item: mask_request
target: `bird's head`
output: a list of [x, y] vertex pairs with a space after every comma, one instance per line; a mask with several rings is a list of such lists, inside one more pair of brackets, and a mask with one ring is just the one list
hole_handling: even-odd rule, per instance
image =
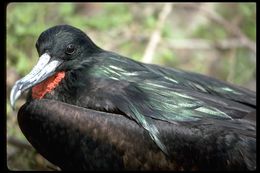
[[50, 28], [43, 32], [42, 32], [37, 41], [36, 44], [37, 51], [39, 55], [39, 59], [37, 63], [33, 68], [30, 73], [21, 79], [16, 82], [11, 91], [10, 98], [11, 105], [14, 109], [15, 102], [23, 92], [31, 88], [45, 80], [55, 75], [59, 77], [59, 73], [64, 73], [72, 69], [83, 61], [84, 58], [89, 57], [87, 56], [94, 52], [100, 50], [100, 48], [96, 46], [86, 34], [80, 30], [74, 27], [67, 25], [59, 25]]

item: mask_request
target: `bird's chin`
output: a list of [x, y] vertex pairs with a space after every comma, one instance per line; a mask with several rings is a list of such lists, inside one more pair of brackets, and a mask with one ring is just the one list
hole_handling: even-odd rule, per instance
[[48, 93], [49, 93], [56, 88], [65, 76], [65, 72], [63, 71], [59, 72], [57, 72], [53, 75], [49, 77], [40, 83], [32, 87], [32, 98], [35, 99], [41, 99]]

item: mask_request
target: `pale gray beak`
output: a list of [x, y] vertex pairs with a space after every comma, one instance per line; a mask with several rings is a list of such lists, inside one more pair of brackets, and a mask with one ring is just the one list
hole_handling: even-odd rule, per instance
[[23, 92], [41, 82], [47, 78], [51, 76], [55, 73], [56, 68], [62, 63], [60, 60], [51, 60], [51, 56], [46, 53], [45, 53], [41, 55], [38, 62], [31, 71], [30, 73], [21, 79], [17, 81], [16, 82], [11, 91], [10, 98], [10, 102], [13, 109], [14, 109], [15, 103], [15, 102], [20, 96]]

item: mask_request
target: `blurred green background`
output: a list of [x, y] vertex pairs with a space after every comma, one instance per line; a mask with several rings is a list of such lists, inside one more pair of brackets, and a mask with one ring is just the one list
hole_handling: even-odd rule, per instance
[[9, 103], [9, 96], [11, 88], [15, 81], [22, 77], [29, 72], [36, 63], [38, 56], [35, 47], [35, 43], [41, 32], [52, 26], [59, 24], [68, 24], [77, 27], [86, 32], [93, 41], [102, 48], [116, 52], [139, 61], [177, 68], [204, 74], [248, 88], [255, 91], [256, 85], [256, 3], [250, 3], [131, 3], [10, 3], [7, 7], [7, 18], [6, 22], [7, 32], [7, 57], [6, 61], [7, 65], [7, 142], [7, 154], [8, 168], [12, 170], [57, 170], [58, 168], [48, 162], [37, 153], [27, 141], [21, 132], [18, 126], [16, 116], [18, 109], [25, 101], [25, 95], [17, 101], [15, 112], [12, 110]]

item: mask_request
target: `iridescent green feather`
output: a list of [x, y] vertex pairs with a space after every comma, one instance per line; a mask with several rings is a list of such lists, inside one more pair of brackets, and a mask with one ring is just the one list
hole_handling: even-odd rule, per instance
[[[167, 150], [161, 141], [158, 129], [152, 122], [152, 119], [158, 119], [170, 122], [175, 122], [196, 121], [204, 118], [227, 119], [232, 119], [232, 113], [238, 113], [240, 105], [236, 105], [233, 101], [241, 97], [243, 98], [243, 90], [238, 89], [210, 78], [196, 74], [181, 71], [174, 69], [169, 69], [156, 66], [143, 64], [124, 58], [106, 57], [103, 62], [93, 66], [88, 72], [96, 77], [117, 81], [126, 81], [131, 87], [135, 88], [142, 93], [143, 98], [135, 100], [135, 98], [130, 96], [127, 90], [125, 92], [125, 97], [119, 98], [121, 102], [125, 102], [128, 106], [118, 103], [119, 109], [134, 119], [147, 130], [152, 138], [161, 149], [167, 154]], [[221, 99], [215, 97], [217, 96], [225, 97], [227, 104], [221, 103]], [[233, 108], [229, 110], [228, 102], [232, 102]], [[254, 101], [255, 97], [251, 97], [250, 104]], [[112, 98], [123, 96], [121, 95], [113, 95]], [[106, 64], [112, 64], [107, 67]]]

